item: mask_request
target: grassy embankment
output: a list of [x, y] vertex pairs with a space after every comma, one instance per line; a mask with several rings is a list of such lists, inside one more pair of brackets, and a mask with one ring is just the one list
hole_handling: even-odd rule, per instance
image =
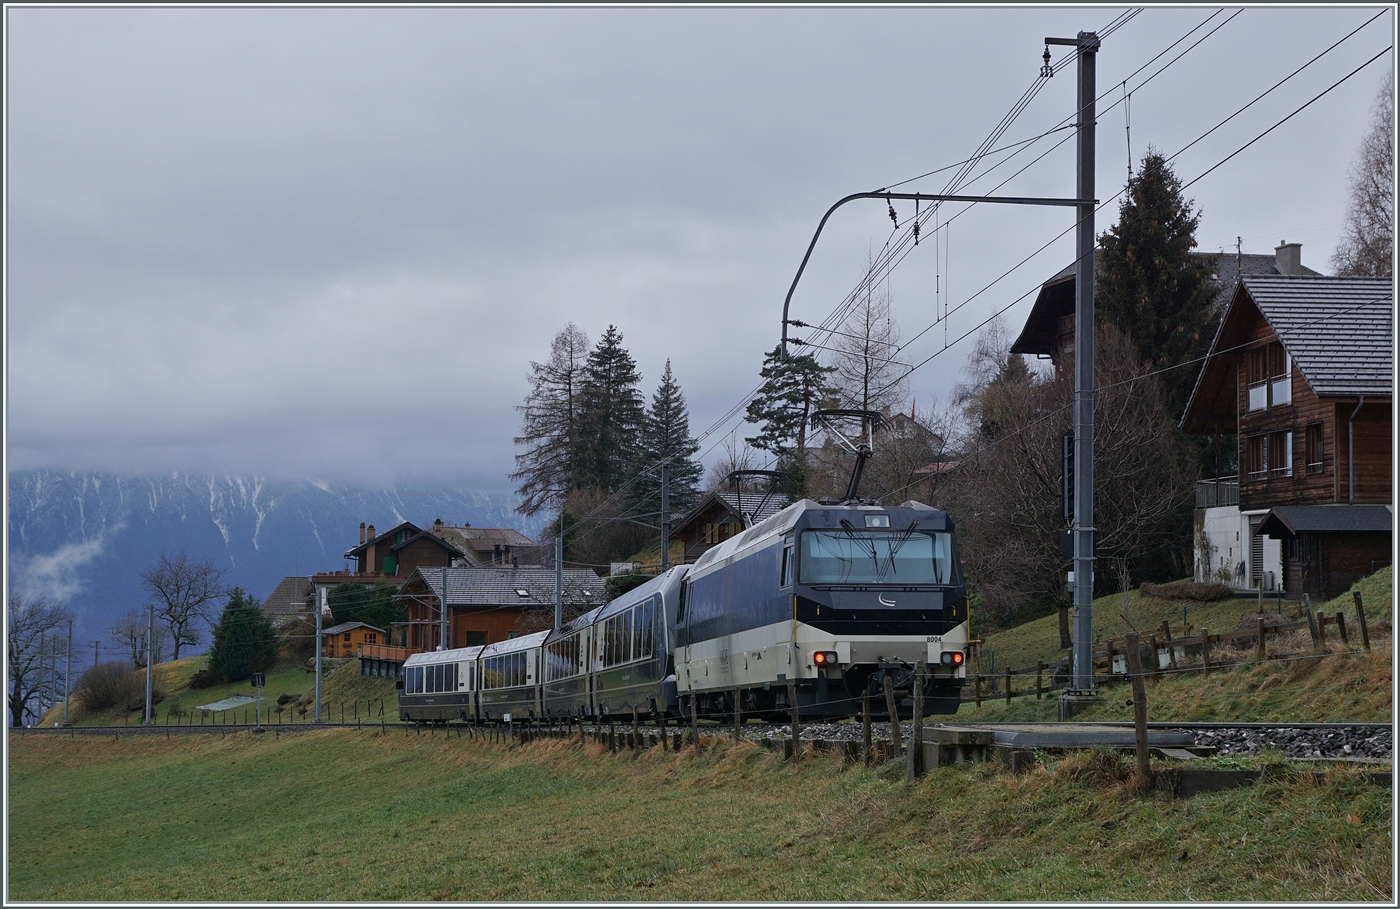
[[1366, 783], [1353, 770], [1338, 770], [1321, 783], [1295, 778], [1281, 762], [1255, 787], [1175, 801], [1162, 792], [1136, 796], [1127, 785], [1128, 762], [1089, 751], [1011, 777], [988, 764], [947, 766], [910, 785], [898, 763], [870, 771], [817, 754], [792, 767], [761, 748], [718, 741], [703, 752], [610, 755], [601, 747], [553, 740], [510, 749], [454, 736], [348, 729], [260, 735], [94, 738], [10, 734], [9, 900], [731, 900], [1389, 900], [1391, 869], [1391, 791]]
[[[153, 708], [157, 725], [195, 725], [215, 723], [253, 723], [256, 711], [254, 704], [215, 714], [204, 714], [194, 708], [239, 695], [253, 696], [254, 690], [247, 680], [201, 689], [188, 688], [191, 677], [208, 663], [206, 654], [156, 665], [157, 686], [166, 696]], [[393, 680], [359, 676], [357, 660], [327, 664], [323, 678], [323, 715], [326, 720], [340, 721], [342, 708], [346, 721], [362, 720], [378, 722], [381, 717], [391, 722], [397, 721], [396, 703], [397, 695]], [[300, 663], [283, 662], [266, 673], [262, 710], [263, 722], [303, 723], [313, 720], [314, 672]], [[95, 712], [83, 711], [76, 697], [69, 713], [73, 726], [141, 725], [144, 715], [143, 706], [131, 711], [121, 707]], [[62, 703], [47, 712], [42, 724], [50, 726], [62, 719]], [[278, 697], [289, 698], [278, 714]]]
[[[1213, 650], [1212, 661], [1246, 661], [1242, 666], [1209, 674], [1165, 672], [1150, 681], [1147, 692], [1150, 721], [1346, 721], [1390, 722], [1393, 714], [1392, 641], [1393, 600], [1392, 569], [1387, 567], [1352, 587], [1363, 594], [1373, 650], [1361, 651], [1351, 591], [1315, 608], [1325, 614], [1345, 613], [1351, 633], [1350, 652], [1330, 632], [1326, 658], [1314, 658], [1311, 640], [1306, 629], [1268, 640], [1270, 653], [1290, 655], [1285, 659], [1253, 664], [1253, 646]], [[1132, 592], [1126, 595], [1115, 594], [1095, 600], [1095, 635], [1101, 641], [1135, 629], [1145, 634], [1166, 620], [1179, 627], [1184, 605], [1196, 633], [1206, 627], [1214, 634], [1233, 630], [1259, 610], [1255, 600], [1229, 600], [1207, 603], [1161, 600]], [[995, 649], [997, 668], [1033, 666], [1038, 658], [1049, 662], [1060, 658], [1057, 617], [1052, 616], [984, 636], [983, 650]], [[957, 720], [1052, 720], [1057, 717], [1056, 691], [1038, 702], [1033, 696], [1015, 698], [1009, 707], [994, 695], [1004, 690], [999, 679], [979, 710], [965, 703]], [[1075, 716], [1079, 720], [1132, 721], [1127, 684], [1104, 686], [1105, 703]], [[1034, 676], [1016, 678], [1015, 690], [1034, 686]], [[1284, 615], [1290, 617], [1300, 606], [1284, 601]], [[1275, 611], [1267, 599], [1265, 612]]]

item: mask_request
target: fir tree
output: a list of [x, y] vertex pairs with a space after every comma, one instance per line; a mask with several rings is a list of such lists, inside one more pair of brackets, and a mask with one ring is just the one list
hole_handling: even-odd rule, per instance
[[776, 456], [778, 469], [788, 473], [795, 492], [800, 495], [806, 491], [806, 436], [810, 415], [828, 393], [827, 375], [831, 370], [820, 365], [812, 355], [790, 355], [784, 360], [781, 347], [776, 347], [766, 355], [760, 374], [764, 381], [746, 410], [746, 421], [760, 427], [759, 435], [745, 439], [753, 447], [770, 452]]
[[1208, 260], [1190, 256], [1201, 214], [1194, 207], [1194, 200], [1182, 198], [1181, 182], [1160, 153], [1150, 148], [1143, 158], [1138, 173], [1130, 177], [1120, 206], [1118, 223], [1100, 237], [1101, 250], [1096, 277], [1095, 304], [1097, 316], [1116, 325], [1132, 339], [1141, 357], [1155, 370], [1168, 370], [1159, 374], [1169, 411], [1179, 416], [1184, 409], [1200, 367], [1183, 365], [1205, 354], [1212, 339], [1214, 285]]
[[265, 670], [275, 661], [277, 646], [276, 633], [270, 621], [263, 613], [258, 601], [244, 592], [241, 588], [235, 587], [229, 593], [227, 602], [213, 633], [213, 644], [210, 652], [209, 667], [231, 682], [248, 678], [252, 672]]
[[[692, 506], [698, 498], [698, 487], [703, 474], [703, 466], [694, 458], [700, 447], [690, 434], [687, 407], [681, 388], [674, 378], [669, 358], [645, 419], [643, 427], [641, 462], [644, 467], [649, 467], [665, 459], [670, 458], [670, 485], [668, 503], [672, 515], [683, 512]], [[638, 501], [659, 507], [661, 470], [659, 466], [642, 477]]]
[[645, 415], [643, 397], [638, 388], [641, 379], [634, 361], [622, 344], [623, 335], [611, 324], [589, 356], [582, 375], [577, 422], [579, 436], [578, 455], [573, 476], [574, 488], [593, 487], [610, 493], [615, 492], [630, 480], [639, 466], [641, 433]]
[[517, 408], [523, 415], [522, 434], [513, 441], [526, 449], [516, 456], [516, 470], [510, 478], [520, 483], [517, 491], [522, 501], [517, 510], [526, 515], [533, 515], [548, 505], [557, 504], [575, 485], [582, 444], [578, 428], [581, 389], [588, 350], [588, 337], [570, 322], [553, 340], [550, 359], [547, 363], [531, 362], [530, 391], [523, 405]]

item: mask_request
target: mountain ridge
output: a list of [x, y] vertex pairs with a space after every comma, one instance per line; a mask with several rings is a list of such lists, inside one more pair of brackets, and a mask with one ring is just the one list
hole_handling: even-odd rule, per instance
[[227, 582], [264, 599], [284, 576], [345, 568], [344, 552], [357, 544], [360, 520], [385, 530], [405, 519], [423, 527], [440, 517], [449, 524], [513, 528], [535, 539], [545, 521], [516, 514], [514, 494], [484, 493], [459, 487], [426, 485], [365, 487], [308, 480], [285, 481], [256, 476], [186, 474], [130, 475], [106, 472], [30, 470], [8, 473], [7, 570], [12, 591], [64, 600], [76, 611], [75, 640], [95, 640], [119, 616], [146, 603], [138, 575], [153, 565], [161, 552], [186, 551], [192, 558], [210, 558], [227, 571]]

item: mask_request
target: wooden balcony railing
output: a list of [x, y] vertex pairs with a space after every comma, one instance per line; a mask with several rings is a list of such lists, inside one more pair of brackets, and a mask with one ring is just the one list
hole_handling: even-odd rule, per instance
[[381, 659], [402, 662], [415, 653], [423, 652], [421, 648], [388, 645], [370, 644], [362, 644], [359, 648], [359, 656], [363, 659]]

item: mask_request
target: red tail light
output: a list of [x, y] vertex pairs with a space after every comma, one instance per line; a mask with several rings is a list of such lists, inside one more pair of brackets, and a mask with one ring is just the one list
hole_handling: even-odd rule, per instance
[[836, 664], [838, 659], [838, 654], [833, 651], [818, 651], [813, 653], [813, 661], [815, 666], [822, 667]]
[[962, 651], [946, 651], [941, 654], [940, 660], [944, 665], [959, 666], [963, 664], [965, 657]]

